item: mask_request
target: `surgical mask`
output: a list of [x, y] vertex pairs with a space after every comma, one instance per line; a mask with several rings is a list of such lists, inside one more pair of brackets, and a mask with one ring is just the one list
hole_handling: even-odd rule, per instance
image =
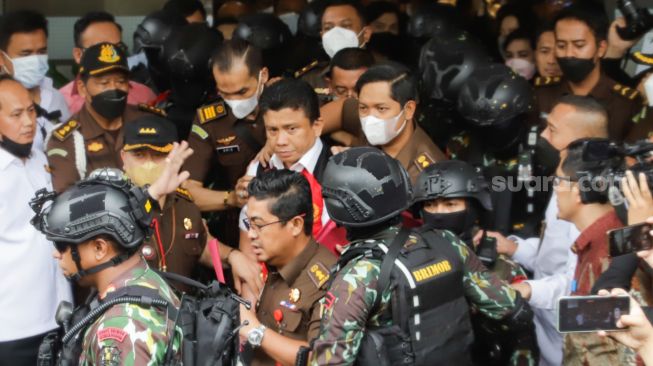
[[259, 72], [256, 92], [250, 97], [246, 99], [240, 100], [232, 100], [224, 99], [229, 106], [234, 116], [238, 119], [242, 119], [251, 114], [256, 108], [258, 104], [258, 98], [260, 94], [261, 85], [260, 84], [261, 77], [261, 73]]
[[123, 114], [127, 103], [127, 92], [119, 89], [111, 89], [113, 90], [108, 90], [91, 97], [91, 105], [94, 110], [103, 117], [111, 121], [117, 118]]
[[14, 72], [13, 77], [25, 87], [25, 88], [30, 89], [34, 88], [40, 85], [46, 74], [49, 69], [48, 60], [48, 55], [33, 55], [11, 59], [5, 52], [5, 56], [12, 62]]
[[278, 17], [283, 23], [287, 25], [293, 35], [297, 35], [298, 23], [300, 15], [299, 14], [294, 12], [289, 12], [291, 13], [287, 13], [279, 15]]
[[403, 113], [403, 109], [398, 115], [390, 119], [384, 120], [372, 115], [367, 116], [360, 119], [363, 131], [369, 143], [375, 146], [381, 146], [386, 144], [391, 141], [401, 133], [405, 127], [407, 122], [404, 118], [401, 127], [397, 128], [400, 118]]
[[19, 158], [27, 158], [30, 154], [33, 142], [23, 144], [17, 143], [9, 139], [4, 135], [0, 141], [0, 147], [1, 147], [11, 154]]
[[164, 164], [155, 163], [151, 161], [147, 161], [146, 163], [130, 167], [126, 169], [126, 173], [133, 183], [138, 186], [142, 187], [146, 185], [152, 185], [161, 175], [164, 169]]
[[324, 33], [322, 40], [323, 47], [328, 56], [331, 58], [339, 51], [345, 48], [354, 48], [359, 47], [359, 37], [362, 31], [357, 35], [354, 31], [340, 27], [335, 27]]
[[595, 67], [594, 59], [587, 59], [572, 57], [561, 57], [557, 59], [558, 63], [562, 71], [564, 77], [568, 80], [574, 83], [578, 83], [586, 79], [586, 78], [592, 71]]
[[649, 75], [644, 83], [644, 89], [648, 103], [649, 106], [653, 107], [653, 77]]
[[528, 61], [524, 59], [518, 58], [514, 58], [506, 60], [505, 64], [509, 67], [517, 74], [528, 80], [532, 79], [536, 72], [536, 68], [535, 64]]

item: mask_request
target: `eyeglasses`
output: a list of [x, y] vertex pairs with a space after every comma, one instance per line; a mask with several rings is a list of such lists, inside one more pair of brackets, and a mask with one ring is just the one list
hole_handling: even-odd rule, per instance
[[298, 216], [303, 218], [306, 214], [300, 214], [286, 220], [281, 219], [279, 220], [263, 224], [259, 224], [252, 222], [251, 222], [249, 218], [244, 218], [243, 222], [247, 231], [253, 230], [254, 232], [259, 233], [260, 233], [263, 228], [273, 224], [281, 223], [285, 224], [293, 218]]
[[64, 242], [58, 242], [56, 241], [53, 243], [55, 248], [58, 252], [62, 254], [67, 251], [68, 247], [72, 244]]

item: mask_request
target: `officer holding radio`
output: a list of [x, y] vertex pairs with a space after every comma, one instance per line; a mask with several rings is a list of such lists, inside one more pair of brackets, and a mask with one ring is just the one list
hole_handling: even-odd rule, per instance
[[[480, 170], [462, 161], [448, 160], [435, 163], [428, 167], [418, 176], [414, 191], [413, 209], [423, 218], [425, 227], [441, 230], [449, 230], [458, 236], [472, 249], [487, 268], [502, 280], [511, 284], [521, 282], [527, 278], [526, 274], [520, 266], [503, 255], [498, 255], [496, 247], [496, 239], [485, 235], [476, 248], [472, 245], [473, 232], [486, 215], [493, 213], [489, 187]], [[527, 328], [517, 334], [510, 332], [499, 334], [491, 331], [491, 327], [485, 326], [487, 322], [486, 318], [474, 310], [475, 306], [472, 302], [472, 324], [474, 328], [475, 338], [472, 356], [476, 364], [491, 365], [515, 365], [525, 363], [534, 363], [538, 358], [539, 351], [536, 343], [534, 327]]]

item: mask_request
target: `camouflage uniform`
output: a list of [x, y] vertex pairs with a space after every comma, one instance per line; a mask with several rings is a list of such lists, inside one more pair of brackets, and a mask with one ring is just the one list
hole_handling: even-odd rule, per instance
[[[378, 312], [367, 315], [378, 295], [375, 290], [377, 281], [380, 274], [381, 260], [364, 258], [349, 261], [336, 276], [327, 294], [322, 301], [323, 313], [320, 333], [314, 343], [310, 361], [310, 365], [352, 365], [356, 360], [366, 328], [392, 325], [392, 313], [390, 308], [391, 288], [384, 290]], [[471, 254], [468, 246], [450, 232], [441, 232], [460, 255], [464, 265], [463, 285], [466, 298], [477, 306], [479, 312], [491, 319], [498, 320], [509, 314], [515, 306], [516, 294], [514, 290], [504, 284], [487, 270], [476, 256]], [[370, 239], [389, 245], [398, 232], [398, 227], [391, 227]]]
[[[161, 308], [152, 307], [146, 308], [133, 304], [119, 304], [110, 308], [87, 329], [84, 335], [83, 349], [79, 364], [83, 366], [90, 365], [161, 365], [165, 356], [171, 332], [172, 322]], [[176, 307], [181, 306], [179, 301], [165, 281], [149, 268], [144, 260], [115, 279], [101, 298], [110, 292], [126, 286], [140, 286], [157, 289], [162, 298], [171, 302]], [[181, 328], [176, 328], [175, 333], [175, 340], [173, 344], [176, 359], [180, 359], [180, 347], [182, 339]]]

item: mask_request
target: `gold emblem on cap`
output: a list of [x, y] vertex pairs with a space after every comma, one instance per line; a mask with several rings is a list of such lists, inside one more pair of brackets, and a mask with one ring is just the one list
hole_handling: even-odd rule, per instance
[[191, 219], [186, 217], [183, 221], [184, 227], [187, 230], [191, 230], [193, 226], [192, 223]]
[[139, 134], [156, 134], [157, 132], [155, 128], [146, 128], [144, 127], [139, 130]]
[[113, 63], [117, 62], [121, 59], [113, 45], [109, 44], [108, 44], [100, 46], [102, 47], [99, 55], [98, 60], [103, 62], [106, 63]]
[[289, 293], [289, 300], [294, 303], [298, 302], [301, 296], [301, 293], [299, 289], [297, 288], [292, 288]]

